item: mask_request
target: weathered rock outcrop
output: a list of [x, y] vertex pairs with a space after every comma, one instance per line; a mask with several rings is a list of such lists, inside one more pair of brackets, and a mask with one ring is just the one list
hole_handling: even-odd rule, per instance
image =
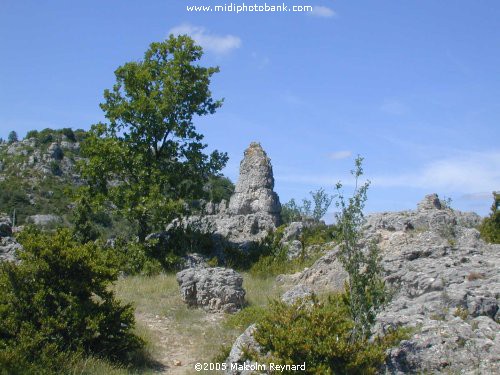
[[217, 240], [223, 239], [230, 244], [241, 249], [247, 249], [252, 242], [258, 242], [279, 225], [281, 208], [278, 196], [273, 190], [274, 186], [274, 181], [271, 162], [259, 143], [252, 143], [244, 153], [244, 157], [240, 165], [240, 174], [235, 191], [229, 202], [223, 201], [218, 204], [208, 202], [202, 207], [201, 214], [187, 217], [180, 224], [186, 226], [191, 226], [203, 232], [212, 232]]
[[249, 147], [245, 150], [243, 159], [240, 164], [240, 175], [233, 194], [229, 203], [229, 212], [234, 215], [246, 215], [260, 213], [268, 214], [274, 221], [275, 226], [279, 224], [281, 207], [277, 194], [273, 191], [274, 187], [274, 180], [272, 168], [270, 160], [265, 152], [259, 143], [252, 142]]
[[[376, 332], [384, 332], [390, 327], [401, 326], [414, 327], [415, 331], [412, 336], [390, 351], [386, 369], [388, 373], [396, 374], [424, 372], [429, 373], [495, 373], [500, 367], [500, 327], [499, 323], [500, 275], [500, 245], [488, 245], [481, 240], [475, 227], [481, 219], [475, 213], [463, 213], [446, 208], [435, 195], [428, 195], [420, 202], [416, 211], [408, 211], [370, 215], [365, 226], [365, 240], [376, 240], [381, 250], [386, 283], [393, 292], [392, 302], [377, 317]], [[340, 290], [347, 275], [336, 257], [337, 250], [333, 249], [321, 258], [310, 268], [299, 274], [279, 279], [310, 288], [314, 291]]]
[[[227, 368], [224, 374], [231, 375], [245, 375], [256, 374], [256, 372], [250, 367], [256, 363], [244, 358], [246, 357], [245, 352], [252, 351], [260, 352], [261, 346], [257, 343], [253, 335], [257, 327], [256, 324], [252, 324], [236, 339], [226, 360]], [[234, 365], [243, 367], [247, 366], [248, 370], [235, 368]]]
[[10, 218], [4, 214], [0, 214], [0, 261], [10, 261], [17, 262], [17, 254], [16, 254], [18, 250], [22, 249], [22, 247], [12, 236], [12, 224]]
[[186, 269], [177, 273], [177, 280], [179, 284], [182, 298], [189, 306], [202, 308], [210, 312], [227, 312], [232, 313], [238, 311], [243, 307], [245, 292], [242, 287], [243, 279], [235, 270], [218, 267], [210, 268], [198, 267]]
[[54, 225], [61, 224], [63, 219], [59, 216], [51, 214], [36, 214], [38, 215], [33, 215], [28, 217], [26, 220], [28, 223], [32, 223], [36, 225], [44, 227]]

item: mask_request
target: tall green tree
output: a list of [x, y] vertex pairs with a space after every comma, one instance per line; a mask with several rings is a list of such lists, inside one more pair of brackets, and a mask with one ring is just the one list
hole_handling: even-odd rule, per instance
[[8, 143], [11, 144], [18, 141], [18, 136], [16, 132], [14, 131], [10, 131], [8, 135]]
[[93, 126], [83, 145], [83, 151], [88, 160], [82, 167], [82, 173], [90, 187], [90, 192], [95, 199], [109, 202], [136, 226], [139, 239], [143, 242], [149, 231], [159, 227], [174, 218], [182, 207], [182, 200], [197, 198], [203, 195], [203, 187], [210, 176], [218, 175], [227, 161], [227, 154], [215, 151], [208, 155], [204, 151], [207, 145], [202, 142], [204, 136], [197, 132], [193, 122], [193, 117], [213, 114], [222, 104], [222, 100], [213, 100], [209, 87], [212, 75], [220, 71], [217, 67], [205, 67], [195, 64], [203, 55], [202, 48], [186, 35], [175, 37], [171, 35], [165, 42], [151, 43], [142, 60], [127, 63], [115, 70], [116, 82], [112, 89], [104, 92], [104, 102], [100, 105], [110, 123], [100, 123]]

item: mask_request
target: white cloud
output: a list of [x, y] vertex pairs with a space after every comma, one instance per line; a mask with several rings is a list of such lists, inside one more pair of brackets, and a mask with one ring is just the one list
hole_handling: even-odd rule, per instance
[[325, 6], [313, 6], [313, 9], [309, 14], [313, 16], [325, 18], [330, 18], [336, 16], [336, 12], [332, 10], [332, 9]]
[[217, 54], [224, 54], [232, 50], [241, 46], [241, 39], [236, 36], [228, 34], [223, 36], [212, 34], [203, 27], [195, 26], [186, 23], [175, 27], [170, 30], [168, 34], [181, 35], [187, 34], [195, 40], [195, 41], [207, 51], [213, 52]]
[[333, 152], [328, 155], [329, 158], [333, 160], [339, 160], [348, 158], [353, 155], [351, 151], [343, 150], [345, 151], [339, 151]]
[[372, 179], [373, 186], [388, 187], [407, 187], [422, 188], [431, 191], [437, 191], [444, 190], [461, 192], [465, 193], [480, 192], [498, 190], [500, 187], [500, 152], [494, 151], [492, 152], [465, 152], [454, 157], [439, 160], [429, 163], [419, 170], [413, 172], [396, 175], [379, 176]]
[[385, 99], [380, 107], [380, 110], [388, 114], [395, 115], [402, 115], [408, 112], [409, 111], [409, 107], [400, 101], [396, 99]]

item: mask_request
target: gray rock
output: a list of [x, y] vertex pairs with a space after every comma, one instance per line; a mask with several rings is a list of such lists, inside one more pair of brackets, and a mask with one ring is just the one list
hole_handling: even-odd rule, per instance
[[233, 270], [219, 267], [211, 268], [203, 268], [197, 267], [184, 270], [177, 273], [177, 279], [183, 301], [187, 303], [190, 307], [200, 307], [210, 312], [218, 312], [220, 311], [232, 313], [238, 311], [243, 307], [245, 292], [242, 287], [243, 279], [240, 275]]
[[279, 226], [281, 207], [278, 196], [274, 191], [274, 178], [271, 163], [265, 152], [259, 143], [252, 142], [249, 147], [245, 150], [243, 159], [240, 164], [240, 175], [234, 193], [229, 202], [229, 211], [234, 215], [247, 215], [257, 213], [268, 213], [274, 220], [274, 224]]
[[291, 260], [297, 258], [301, 255], [303, 251], [303, 247], [301, 242], [298, 240], [293, 240], [289, 242], [286, 242], [282, 245], [287, 248], [287, 256], [289, 260]]
[[330, 251], [320, 258], [309, 268], [302, 272], [296, 280], [297, 283], [310, 287], [314, 292], [335, 291], [342, 291], [348, 275], [337, 258], [338, 248]]
[[[245, 357], [245, 352], [261, 352], [261, 347], [256, 341], [253, 335], [257, 328], [256, 324], [252, 324], [236, 339], [232, 347], [229, 355], [226, 361], [227, 367], [225, 374], [230, 375], [246, 375], [255, 374], [257, 373], [249, 368], [256, 365], [256, 363], [249, 360]], [[246, 370], [244, 369], [240, 370], [233, 367], [246, 366], [250, 369]]]
[[[385, 280], [393, 295], [392, 300], [377, 317], [374, 333], [386, 332], [390, 327], [407, 326], [415, 329], [410, 338], [389, 351], [384, 371], [391, 374], [420, 373], [498, 373], [500, 366], [500, 326], [498, 321], [500, 290], [500, 245], [489, 245], [482, 241], [475, 227], [480, 221], [480, 217], [473, 213], [466, 213], [446, 208], [436, 202], [436, 195], [429, 195], [422, 201], [416, 211], [388, 212], [369, 216], [364, 227], [364, 241], [375, 240], [381, 250], [382, 262], [385, 272]], [[315, 293], [330, 290], [341, 290], [347, 275], [336, 258], [336, 250], [328, 252], [313, 265], [298, 275], [289, 276], [286, 281], [290, 284], [309, 286]]]
[[254, 243], [261, 241], [269, 233], [275, 230], [280, 220], [281, 207], [277, 194], [273, 191], [274, 181], [270, 160], [259, 143], [252, 143], [245, 152], [245, 156], [240, 165], [240, 175], [235, 191], [230, 200], [229, 205], [224, 199], [218, 204], [208, 202], [200, 207], [201, 215], [192, 215], [184, 218], [180, 221], [175, 221], [168, 226], [167, 230], [172, 226], [180, 225], [185, 227], [192, 226], [203, 232], [212, 234], [216, 244], [215, 253], [222, 253], [222, 248], [227, 244], [245, 251]]
[[282, 239], [280, 241], [281, 244], [284, 244], [294, 240], [298, 240], [304, 230], [305, 229], [315, 224], [314, 222], [308, 221], [303, 221], [299, 222], [292, 222], [287, 225], [284, 230], [283, 233]]
[[12, 224], [11, 220], [8, 216], [4, 214], [0, 214], [0, 237], [10, 237], [12, 234]]
[[443, 205], [439, 198], [437, 194], [433, 193], [433, 194], [426, 195], [422, 201], [418, 203], [417, 209], [425, 211], [426, 210], [432, 210], [437, 209], [439, 210], [443, 208]]
[[39, 226], [45, 226], [56, 225], [62, 223], [62, 218], [59, 216], [51, 214], [39, 214], [37, 215], [33, 215], [28, 217], [26, 221], [30, 223], [32, 223]]
[[64, 156], [64, 153], [59, 143], [55, 142], [50, 144], [47, 150], [51, 158], [55, 160], [62, 160]]
[[17, 255], [17, 251], [21, 250], [22, 246], [12, 237], [0, 237], [0, 261], [8, 261], [17, 262], [18, 260]]
[[313, 294], [313, 290], [308, 286], [301, 284], [295, 286], [291, 289], [284, 293], [281, 298], [283, 302], [288, 303], [286, 304], [291, 304], [295, 303], [298, 299], [302, 299], [310, 296]]
[[201, 267], [208, 267], [207, 261], [208, 261], [207, 257], [197, 253], [189, 253], [191, 254], [186, 254], [183, 258], [182, 267], [183, 269]]

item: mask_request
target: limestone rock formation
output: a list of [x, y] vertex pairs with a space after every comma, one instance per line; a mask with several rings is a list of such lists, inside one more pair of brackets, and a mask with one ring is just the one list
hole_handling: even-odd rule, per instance
[[210, 268], [198, 267], [186, 269], [177, 273], [177, 279], [183, 301], [192, 307], [199, 307], [211, 312], [227, 312], [232, 313], [238, 311], [243, 307], [245, 292], [242, 287], [243, 279], [235, 270], [218, 267]]
[[28, 217], [26, 220], [28, 223], [32, 223], [36, 225], [44, 227], [47, 226], [60, 224], [62, 222], [62, 218], [59, 216], [51, 214], [36, 214], [38, 215], [33, 215]]
[[[256, 324], [252, 324], [236, 339], [232, 347], [229, 355], [226, 361], [227, 367], [225, 374], [230, 375], [246, 375], [257, 374], [250, 367], [256, 363], [244, 358], [246, 357], [245, 352], [250, 351], [255, 351], [259, 352], [261, 347], [256, 341], [253, 335], [257, 327]], [[244, 365], [248, 366], [249, 370], [240, 370], [234, 367], [244, 366]]]
[[277, 194], [273, 191], [274, 187], [274, 180], [272, 168], [270, 160], [265, 152], [259, 143], [252, 142], [249, 147], [245, 150], [243, 159], [240, 164], [240, 175], [233, 194], [229, 203], [229, 210], [232, 215], [246, 215], [258, 213], [265, 213], [270, 215], [274, 220], [275, 225], [279, 225], [281, 206]]
[[222, 239], [230, 244], [243, 250], [247, 249], [252, 242], [257, 242], [264, 238], [268, 233], [276, 229], [280, 222], [281, 206], [277, 194], [273, 191], [274, 181], [271, 163], [265, 152], [258, 143], [252, 143], [246, 151], [240, 165], [240, 174], [235, 191], [229, 202], [221, 201], [218, 205], [210, 202], [203, 205], [201, 214], [188, 217], [179, 222], [172, 223], [173, 226], [177, 225], [190, 226], [204, 232], [213, 233], [216, 240]]
[[[416, 328], [412, 336], [390, 351], [386, 371], [391, 374], [416, 373], [495, 373], [500, 367], [500, 315], [499, 311], [500, 287], [500, 246], [483, 243], [475, 227], [480, 221], [479, 215], [451, 210], [437, 200], [437, 195], [429, 195], [420, 203], [416, 211], [374, 214], [367, 218], [364, 235], [365, 241], [376, 240], [381, 251], [386, 283], [393, 293], [392, 301], [378, 316], [375, 331], [384, 333], [389, 327], [404, 326]], [[337, 249], [327, 253], [308, 269], [299, 274], [283, 278], [289, 283], [309, 287], [314, 291], [340, 290], [347, 275], [337, 258]]]
[[22, 249], [22, 247], [12, 236], [12, 224], [10, 218], [4, 214], [0, 214], [0, 261], [10, 261], [17, 262], [17, 254], [16, 254], [18, 250]]

